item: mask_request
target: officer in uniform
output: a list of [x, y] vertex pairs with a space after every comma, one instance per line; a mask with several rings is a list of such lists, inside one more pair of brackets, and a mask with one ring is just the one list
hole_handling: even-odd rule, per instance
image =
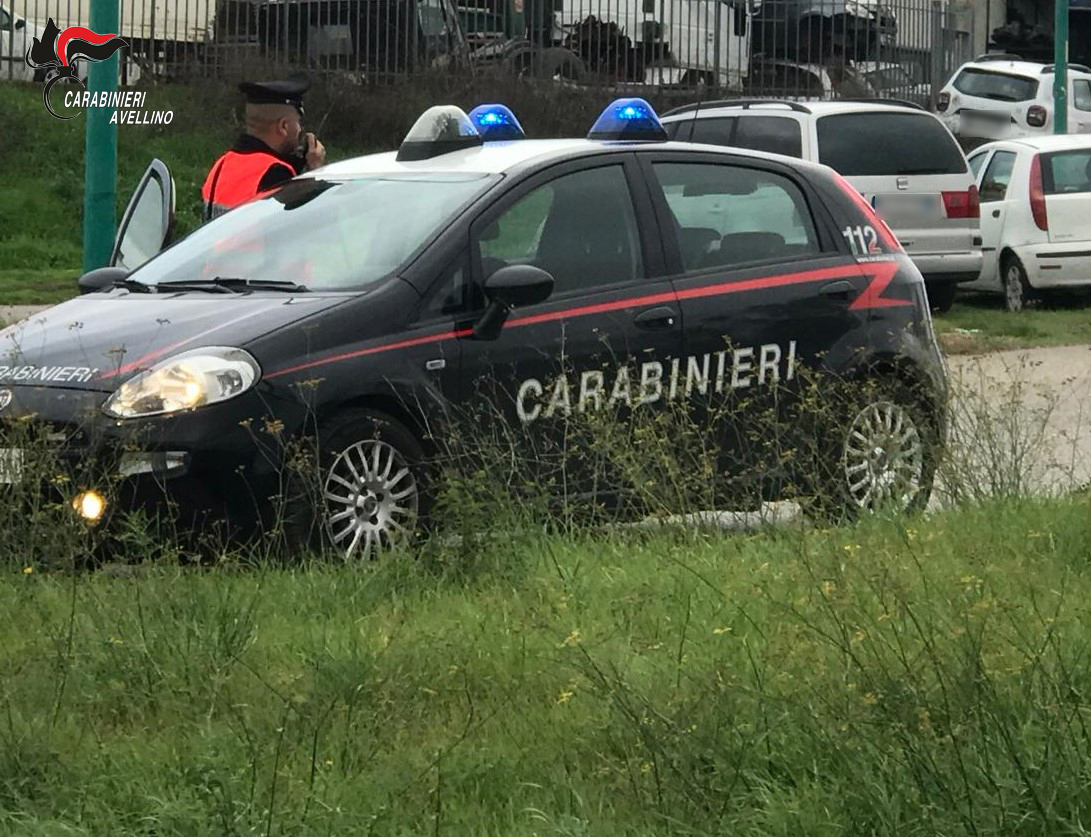
[[313, 134], [302, 130], [303, 108], [302, 97], [310, 85], [301, 79], [265, 82], [245, 82], [238, 86], [246, 98], [246, 132], [240, 136], [231, 149], [214, 162], [202, 188], [206, 220], [216, 217], [261, 193], [273, 189], [304, 171], [320, 167], [325, 164], [325, 148]]

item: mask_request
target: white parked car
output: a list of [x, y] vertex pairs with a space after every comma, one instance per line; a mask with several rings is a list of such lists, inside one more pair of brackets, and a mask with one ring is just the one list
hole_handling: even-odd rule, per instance
[[977, 280], [960, 285], [965, 288], [1002, 293], [1008, 310], [1017, 311], [1042, 291], [1091, 287], [1091, 137], [1061, 135], [992, 142], [977, 148], [968, 158], [979, 187], [983, 261], [982, 272]]
[[[1052, 135], [1054, 122], [1053, 88], [1054, 80], [1054, 65], [1022, 61], [1017, 56], [1005, 54], [982, 55], [961, 66], [937, 96], [936, 109], [949, 130], [961, 139], [986, 140]], [[1078, 64], [1069, 64], [1068, 133], [1091, 133], [1091, 68]]]
[[17, 14], [11, 8], [0, 4], [0, 81], [35, 81], [35, 70], [26, 63], [25, 56], [35, 37], [41, 37], [42, 33], [40, 29]]

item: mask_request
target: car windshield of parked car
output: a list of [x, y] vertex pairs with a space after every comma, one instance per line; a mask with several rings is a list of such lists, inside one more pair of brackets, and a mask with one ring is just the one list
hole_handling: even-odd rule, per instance
[[817, 122], [819, 161], [845, 176], [893, 176], [959, 174], [968, 173], [967, 164], [959, 147], [951, 135], [937, 119], [924, 113], [873, 111], [823, 116]]
[[496, 175], [427, 173], [419, 175], [379, 175], [336, 181], [313, 178], [294, 179], [270, 196], [241, 206], [203, 226], [135, 271], [130, 279], [151, 285], [172, 282], [195, 282], [226, 278], [301, 285], [311, 290], [343, 291], [361, 289], [394, 272], [459, 214], [461, 209], [499, 179]]
[[955, 78], [953, 85], [956, 90], [965, 95], [1007, 102], [1020, 102], [1034, 99], [1038, 92], [1039, 81], [1035, 79], [973, 68], [966, 68]]

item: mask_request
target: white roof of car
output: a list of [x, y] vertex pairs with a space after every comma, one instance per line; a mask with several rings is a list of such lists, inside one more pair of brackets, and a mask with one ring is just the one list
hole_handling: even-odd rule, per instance
[[[874, 112], [918, 113], [925, 114], [927, 111], [894, 104], [845, 100], [828, 100], [826, 101], [771, 102], [758, 104], [750, 103], [744, 108], [742, 104], [720, 105], [713, 103], [701, 107], [700, 114], [720, 113], [763, 112], [774, 111], [778, 112], [807, 114], [798, 110], [792, 105], [803, 105], [812, 115], [821, 116], [832, 114]], [[689, 110], [683, 113], [668, 115], [662, 118], [663, 123], [694, 118], [694, 110]]]
[[[1038, 79], [1044, 76], [1049, 77], [1054, 75], [1053, 71], [1043, 72], [1044, 67], [1051, 66], [1043, 63], [1015, 60], [968, 61], [961, 69], [971, 68], [982, 71], [990, 71], [1004, 74], [1021, 76]], [[1069, 67], [1069, 73], [1083, 76], [1087, 74]]]
[[1044, 151], [1054, 151], [1074, 149], [1091, 149], [1091, 135], [1066, 134], [1064, 135], [1052, 135], [1030, 136], [1021, 138], [997, 141], [985, 144], [973, 150], [976, 152], [986, 148], [1016, 145], [1025, 146], [1035, 150]]
[[431, 173], [442, 174], [501, 174], [527, 165], [621, 150], [653, 147], [657, 150], [692, 152], [697, 151], [748, 156], [785, 162], [797, 167], [809, 165], [797, 159], [769, 153], [685, 142], [618, 143], [580, 139], [529, 139], [512, 142], [490, 142], [483, 145], [441, 154], [426, 160], [405, 162], [396, 160], [397, 150], [352, 158], [327, 165], [302, 175], [335, 178], [347, 178], [371, 175], [401, 175]]

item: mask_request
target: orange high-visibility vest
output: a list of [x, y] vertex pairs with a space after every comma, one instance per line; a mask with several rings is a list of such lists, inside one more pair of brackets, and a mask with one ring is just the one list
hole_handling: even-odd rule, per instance
[[288, 165], [273, 154], [261, 152], [246, 152], [228, 151], [213, 165], [202, 188], [206, 220], [213, 218], [257, 196], [259, 183], [272, 165]]

